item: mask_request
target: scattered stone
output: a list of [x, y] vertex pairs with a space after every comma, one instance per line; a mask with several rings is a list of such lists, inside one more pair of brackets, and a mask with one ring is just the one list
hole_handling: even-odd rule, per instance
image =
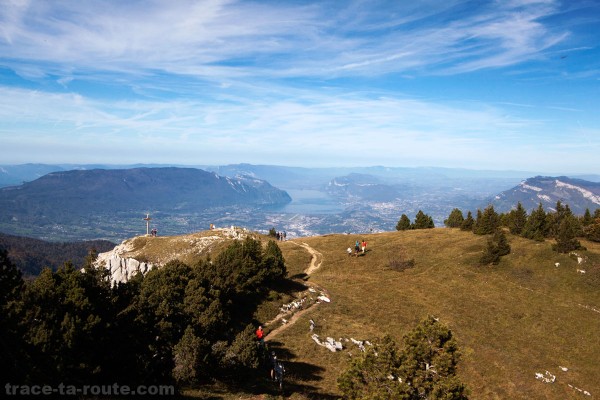
[[343, 348], [341, 341], [334, 341], [336, 340], [330, 337], [327, 337], [326, 339], [329, 344], [337, 350], [342, 350]]
[[292, 302], [287, 304], [283, 304], [281, 308], [280, 307], [280, 311], [285, 312], [287, 312], [302, 308], [303, 304], [306, 302], [307, 298], [303, 297], [302, 299], [296, 300]]
[[350, 338], [351, 341], [359, 347], [360, 351], [365, 352], [364, 342], [362, 341], [357, 340], [353, 338]]
[[535, 373], [536, 379], [540, 380], [545, 383], [554, 383], [556, 378], [556, 376], [551, 374], [549, 371], [546, 371], [545, 374], [544, 374], [537, 372]]
[[576, 387], [570, 384], [568, 384], [569, 387], [587, 396], [591, 396], [591, 393], [587, 391]]
[[319, 295], [321, 296], [318, 296], [318, 300], [319, 300], [329, 303], [331, 300], [327, 297], [323, 295]]
[[326, 341], [322, 341], [320, 340], [318, 335], [314, 333], [311, 337], [318, 345], [326, 347], [328, 349], [333, 352], [339, 351], [343, 349], [343, 346], [341, 342], [337, 341], [330, 337], [327, 337]]

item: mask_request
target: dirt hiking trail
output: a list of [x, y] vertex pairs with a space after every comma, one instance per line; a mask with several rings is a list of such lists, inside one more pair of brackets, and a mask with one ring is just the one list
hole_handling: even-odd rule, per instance
[[[313, 307], [321, 303], [319, 302], [315, 302], [300, 310], [294, 313], [287, 322], [272, 330], [264, 337], [266, 341], [272, 339], [280, 333], [295, 323], [299, 317], [308, 311]], [[312, 256], [309, 266], [304, 272], [307, 276], [306, 279], [314, 272], [320, 268], [322, 263], [323, 257], [321, 253], [317, 251], [306, 243], [291, 242], [307, 250]], [[302, 281], [303, 284], [319, 292], [323, 292], [329, 300], [329, 294], [324, 288], [312, 282]], [[272, 320], [266, 323], [265, 326], [270, 326], [283, 319], [290, 312], [283, 312], [279, 314]]]

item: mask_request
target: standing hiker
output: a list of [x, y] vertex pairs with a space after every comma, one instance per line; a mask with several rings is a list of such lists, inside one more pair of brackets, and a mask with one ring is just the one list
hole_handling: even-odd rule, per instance
[[262, 326], [259, 326], [255, 333], [256, 333], [256, 337], [259, 344], [260, 345], [264, 345], [264, 332]]

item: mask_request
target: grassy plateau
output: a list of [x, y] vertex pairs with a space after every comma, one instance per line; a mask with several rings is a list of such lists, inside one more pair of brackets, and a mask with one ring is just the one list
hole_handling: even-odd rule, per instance
[[[360, 351], [349, 339], [376, 341], [387, 333], [400, 344], [403, 336], [428, 314], [434, 316], [451, 329], [460, 347], [459, 378], [469, 386], [471, 399], [580, 399], [600, 397], [600, 243], [581, 241], [587, 249], [576, 254], [558, 254], [551, 249], [552, 241], [536, 242], [507, 234], [512, 251], [496, 265], [481, 266], [479, 260], [485, 248], [487, 237], [456, 229], [437, 228], [431, 229], [359, 235], [341, 234], [299, 238], [278, 243], [286, 260], [290, 285], [279, 293], [272, 292], [256, 314], [256, 320], [265, 323], [267, 334], [280, 327], [283, 321], [275, 318], [282, 304], [309, 294], [307, 286], [325, 289], [331, 301], [304, 308], [280, 330], [267, 341], [286, 364], [288, 385], [283, 397], [294, 399], [338, 399], [337, 378]], [[133, 254], [143, 254], [152, 261], [159, 254], [173, 252], [189, 256], [188, 262], [208, 251], [216, 255], [223, 243], [203, 242], [216, 232], [206, 232], [183, 237], [135, 239]], [[259, 386], [250, 392], [232, 393], [220, 386], [191, 388], [185, 395], [196, 398], [225, 399], [274, 399], [272, 392], [266, 394]], [[314, 332], [322, 339], [331, 337], [344, 343], [343, 351], [332, 352], [316, 344], [311, 337]], [[364, 239], [367, 243], [367, 252], [358, 256], [348, 255], [345, 249]], [[411, 259], [415, 263], [403, 270], [390, 266]], [[317, 255], [317, 268], [305, 275], [313, 259], [311, 251]], [[313, 332], [309, 330], [311, 318], [316, 324]], [[536, 373], [541, 374], [548, 382], [536, 378]]]

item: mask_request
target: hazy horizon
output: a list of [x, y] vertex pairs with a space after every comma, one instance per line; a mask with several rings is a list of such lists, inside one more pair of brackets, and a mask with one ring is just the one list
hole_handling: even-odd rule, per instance
[[293, 168], [308, 169], [318, 169], [322, 170], [333, 169], [343, 169], [354, 170], [362, 168], [413, 169], [432, 169], [462, 171], [482, 173], [530, 174], [530, 178], [535, 175], [554, 176], [574, 176], [583, 175], [600, 176], [600, 173], [590, 172], [582, 172], [572, 171], [570, 172], [542, 170], [523, 170], [507, 168], [492, 169], [485, 168], [449, 167], [433, 165], [422, 165], [418, 166], [400, 165], [395, 166], [383, 165], [358, 165], [322, 166], [314, 167], [299, 165], [255, 163], [239, 162], [240, 163], [204, 164], [160, 163], [105, 163], [101, 162], [91, 163], [84, 163], [62, 162], [51, 162], [53, 163], [35, 162], [28, 162], [12, 164], [0, 164], [0, 168], [10, 166], [45, 165], [77, 168], [83, 166], [91, 167], [102, 166], [110, 167], [111, 169], [122, 168], [151, 168], [158, 167], [205, 168], [207, 167], [212, 168], [245, 165], [260, 167]]

